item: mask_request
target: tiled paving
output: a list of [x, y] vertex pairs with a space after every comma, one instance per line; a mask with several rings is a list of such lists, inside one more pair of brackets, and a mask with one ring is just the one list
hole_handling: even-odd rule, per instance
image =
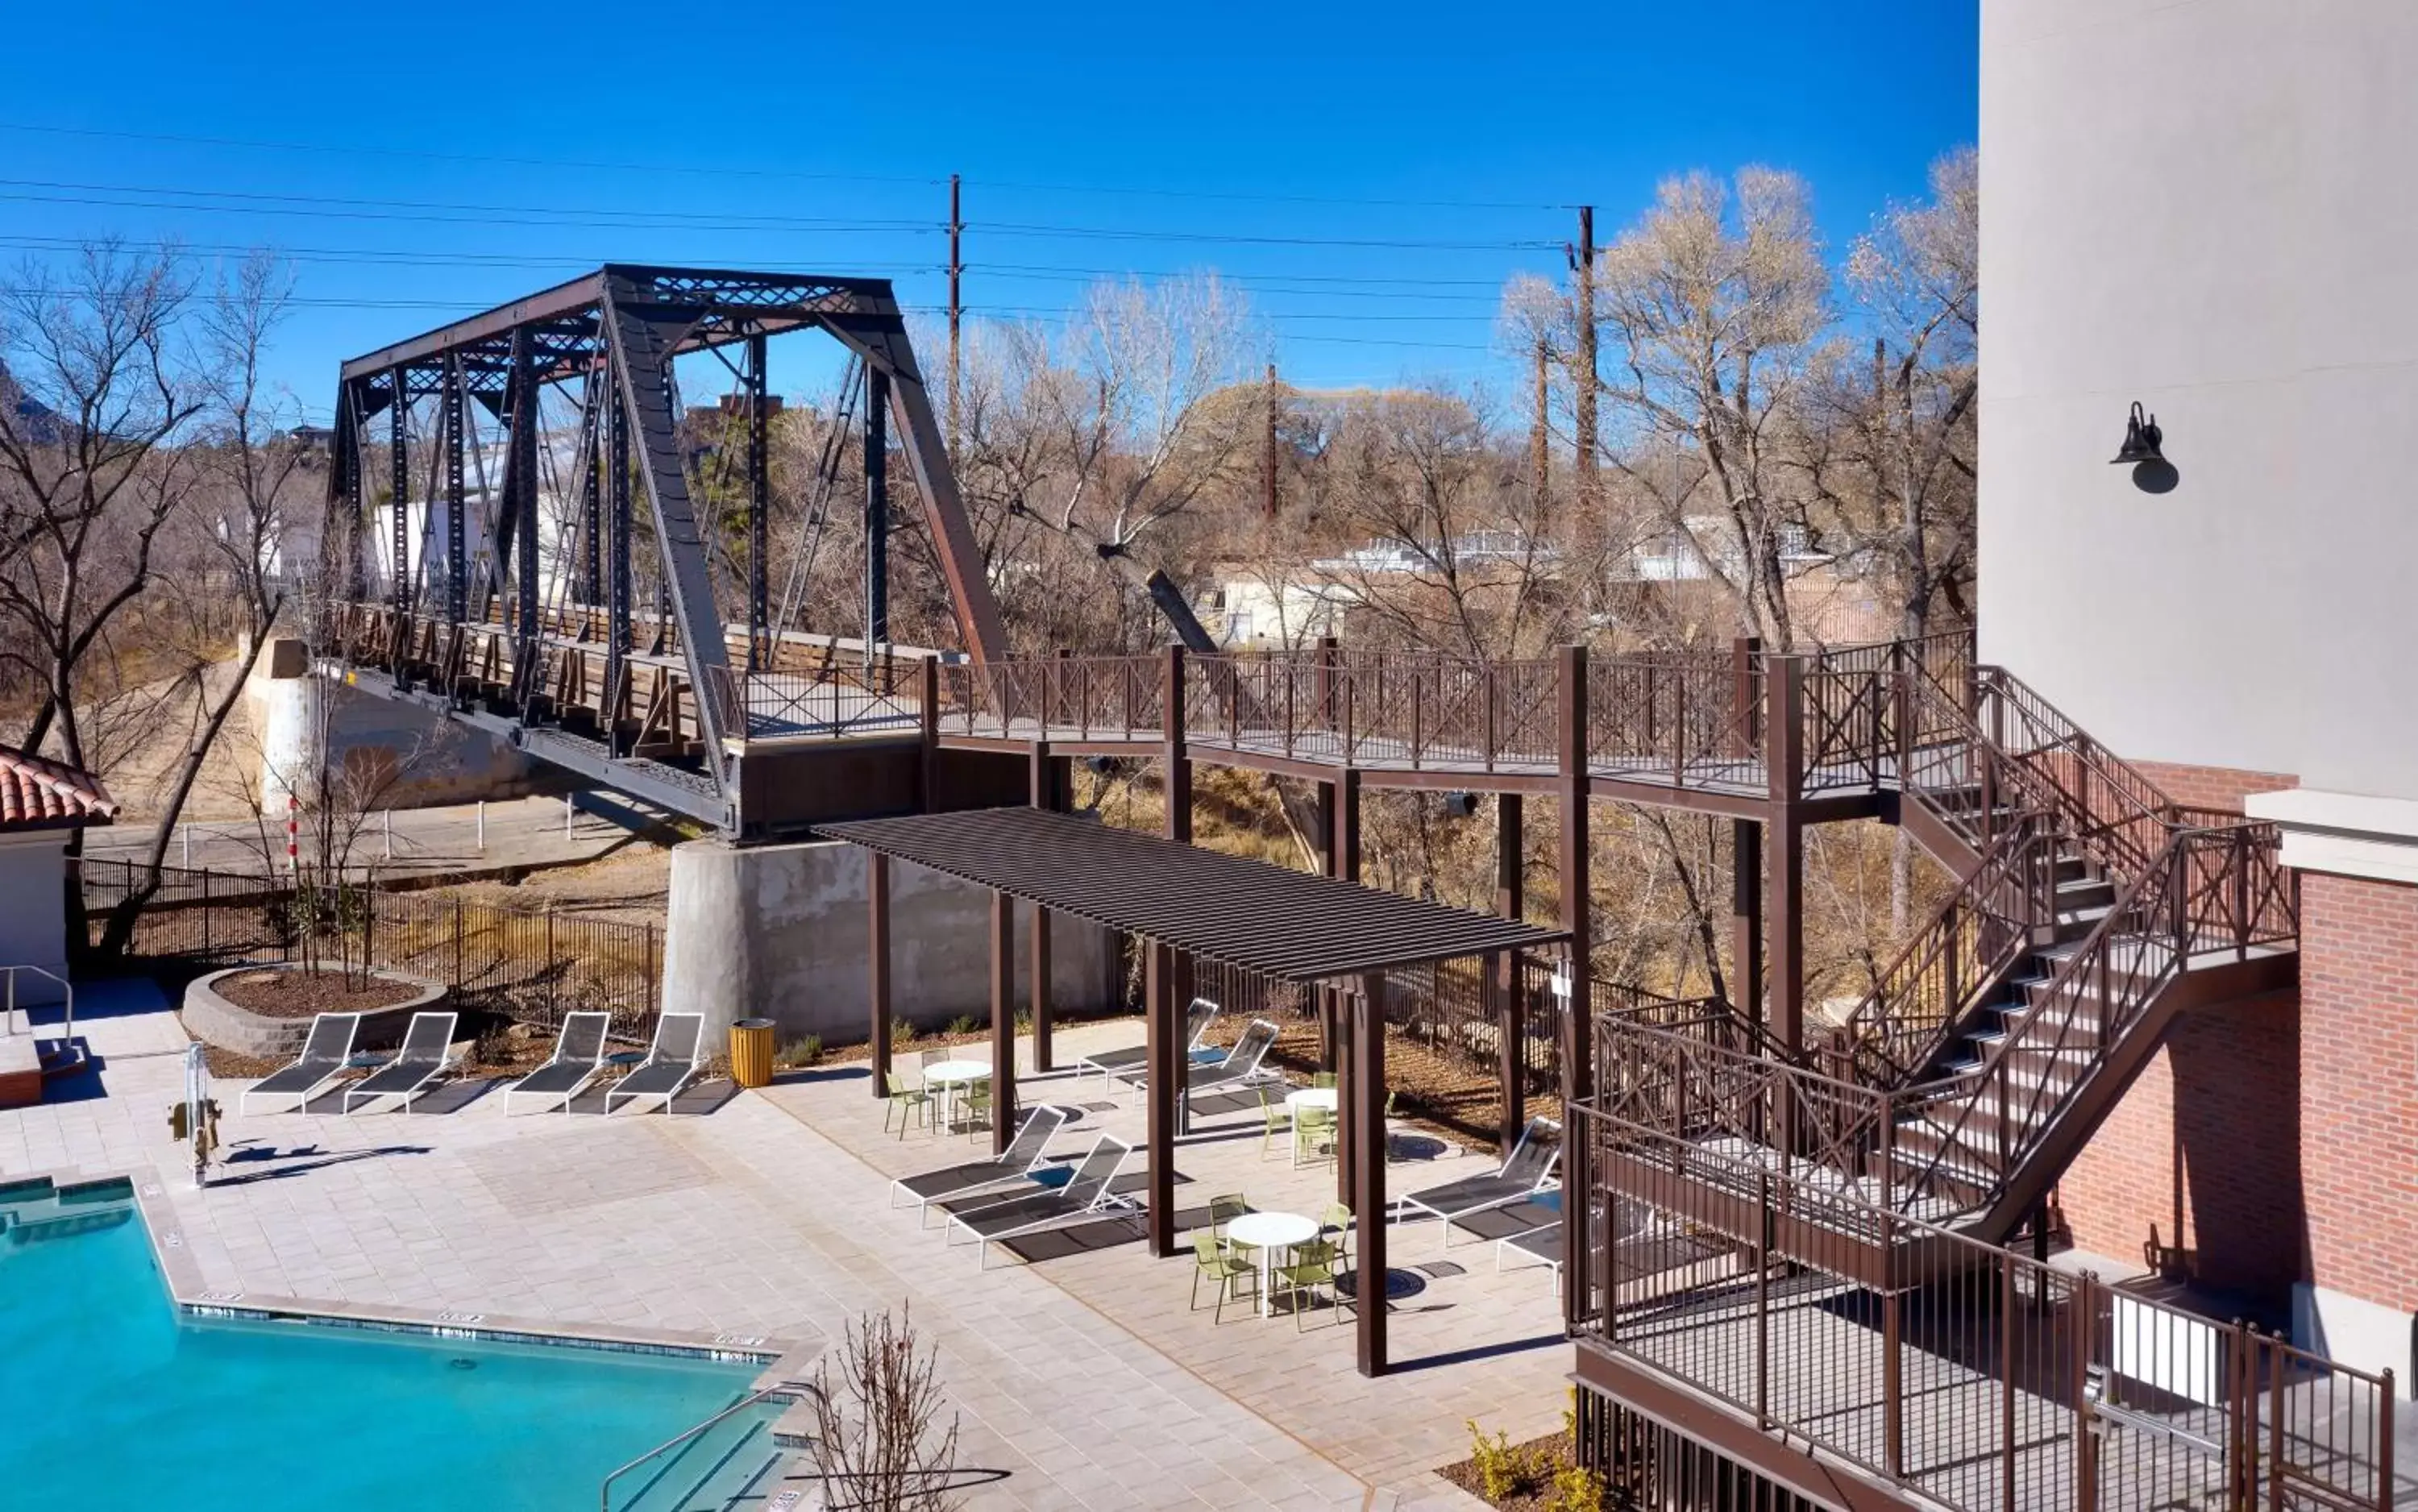
[[[964, 1137], [887, 1137], [859, 1065], [814, 1071], [761, 1093], [708, 1089], [705, 1116], [503, 1114], [501, 1100], [479, 1087], [442, 1093], [417, 1115], [235, 1115], [231, 1086], [220, 1088], [232, 1162], [198, 1193], [166, 1131], [166, 1108], [181, 1088], [182, 1031], [145, 985], [91, 986], [79, 995], [79, 1025], [102, 1059], [99, 1094], [0, 1114], [0, 1176], [36, 1171], [149, 1172], [162, 1188], [196, 1290], [316, 1300], [360, 1312], [471, 1312], [588, 1331], [823, 1341], [867, 1310], [905, 1306], [940, 1351], [941, 1378], [964, 1421], [962, 1462], [1006, 1474], [970, 1494], [969, 1507], [1476, 1507], [1431, 1470], [1465, 1453], [1467, 1416], [1523, 1438], [1558, 1425], [1569, 1362], [1546, 1269], [1495, 1275], [1491, 1245], [1443, 1246], [1432, 1223], [1396, 1229], [1393, 1266], [1418, 1278], [1392, 1318], [1398, 1374], [1371, 1382], [1354, 1372], [1351, 1321], [1258, 1319], [1229, 1305], [1223, 1324], [1187, 1307], [1190, 1260], [1149, 1260], [1130, 1222], [1093, 1231], [1099, 1247], [987, 1268], [886, 1198], [888, 1177], [978, 1155]], [[1263, 1159], [1257, 1107], [1204, 1115], [1177, 1157], [1182, 1200], [1240, 1190], [1259, 1208], [1318, 1214], [1333, 1192], [1332, 1168], [1293, 1168], [1280, 1147]], [[1140, 1112], [1064, 1076], [1027, 1082], [1029, 1097], [1084, 1106], [1085, 1117], [1052, 1148], [1074, 1153], [1102, 1129], [1140, 1143]], [[1405, 1142], [1424, 1159], [1391, 1168], [1396, 1190], [1468, 1173], [1477, 1158]], [[1089, 1039], [1120, 1044], [1136, 1036], [1131, 1022], [1063, 1033], [1061, 1059]]]

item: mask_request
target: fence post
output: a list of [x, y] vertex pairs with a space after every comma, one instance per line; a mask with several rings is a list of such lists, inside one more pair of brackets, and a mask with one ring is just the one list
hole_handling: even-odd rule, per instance
[[453, 955], [452, 986], [457, 990], [462, 986], [464, 972], [464, 932], [462, 904], [458, 897], [452, 900], [451, 910], [452, 918]]
[[212, 926], [211, 922], [213, 909], [210, 904], [209, 884], [210, 873], [205, 868], [200, 874], [200, 890], [202, 902], [203, 938], [203, 950], [206, 955], [211, 950]]
[[1904, 1389], [1902, 1352], [1902, 1301], [1895, 1273], [1894, 1226], [1891, 1213], [1884, 1209], [1880, 1215], [1880, 1236], [1886, 1272], [1882, 1297], [1883, 1318], [1884, 1464], [1891, 1480], [1904, 1479]]
[[656, 955], [655, 942], [655, 925], [649, 922], [643, 926], [645, 931], [644, 988], [648, 1014], [651, 1016], [658, 1011], [660, 1004], [655, 965]]

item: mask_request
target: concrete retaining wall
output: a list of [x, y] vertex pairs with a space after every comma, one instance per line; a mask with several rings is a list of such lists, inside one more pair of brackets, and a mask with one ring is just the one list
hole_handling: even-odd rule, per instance
[[[251, 1011], [226, 1000], [214, 987], [221, 979], [275, 968], [249, 965], [209, 973], [189, 984], [181, 1006], [181, 1018], [188, 1032], [208, 1044], [254, 1058], [283, 1060], [298, 1055], [308, 1036], [313, 1019], [278, 1017]], [[400, 972], [375, 970], [371, 974], [385, 980], [416, 984], [422, 988], [416, 997], [363, 1015], [353, 1042], [355, 1050], [389, 1048], [400, 1045], [414, 1013], [435, 1006], [449, 991], [443, 984]]]
[[[739, 1016], [771, 1016], [784, 1039], [812, 1032], [830, 1045], [864, 1042], [868, 1023], [869, 959], [865, 852], [837, 841], [738, 848], [720, 839], [679, 845], [672, 855], [662, 997], [666, 1010], [705, 1013], [710, 1045]], [[926, 1030], [969, 1015], [988, 1020], [989, 892], [922, 868], [894, 863], [891, 887], [894, 1014]], [[1114, 933], [1063, 916], [1052, 920], [1052, 1002], [1062, 1013], [1104, 1009], [1121, 997], [1120, 955]], [[1017, 933], [1018, 1005], [1026, 1003], [1027, 909], [1018, 906]]]

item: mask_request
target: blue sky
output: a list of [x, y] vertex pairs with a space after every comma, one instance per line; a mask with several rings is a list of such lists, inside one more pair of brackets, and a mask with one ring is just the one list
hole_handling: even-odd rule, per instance
[[1606, 240], [1676, 172], [1764, 162], [1804, 174], [1835, 250], [1890, 199], [1920, 195], [1927, 163], [1976, 131], [1976, 0], [1779, 0], [1498, 8], [1462, 5], [972, 6], [942, 0], [910, 9], [674, 7], [313, 7], [115, 4], [36, 8], [8, 21], [8, 88], [0, 94], [0, 267], [104, 233], [220, 252], [272, 244], [295, 255], [299, 297], [272, 374], [324, 415], [339, 359], [608, 260], [807, 267], [894, 276], [911, 305], [941, 300], [947, 175], [965, 176], [967, 302], [975, 313], [1063, 313], [1094, 274], [1217, 269], [1247, 288], [1289, 379], [1309, 386], [1500, 375], [1492, 344], [1494, 292], [1516, 270], [1557, 271], [1578, 203], [1592, 202]]

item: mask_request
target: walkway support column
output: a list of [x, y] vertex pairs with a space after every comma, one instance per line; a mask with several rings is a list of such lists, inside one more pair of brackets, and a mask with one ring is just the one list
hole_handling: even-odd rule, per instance
[[[1592, 1046], [1589, 1022], [1591, 964], [1587, 659], [1583, 645], [1561, 648], [1557, 671], [1557, 785], [1560, 813], [1558, 860], [1561, 920], [1570, 935], [1563, 971], [1569, 986], [1568, 996], [1557, 999], [1565, 1137], [1576, 1124], [1569, 1106], [1593, 1094]], [[1584, 1304], [1587, 1268], [1583, 1249], [1584, 1224], [1565, 1223], [1561, 1276], [1564, 1318], [1579, 1317]]]
[[1185, 649], [1179, 643], [1165, 647], [1162, 699], [1164, 730], [1162, 752], [1165, 789], [1165, 812], [1163, 829], [1164, 838], [1187, 844], [1192, 842], [1192, 770], [1186, 752]]
[[992, 1079], [992, 1142], [995, 1153], [1004, 1153], [1011, 1139], [1017, 1107], [1016, 1066], [1014, 898], [1004, 891], [993, 890], [990, 911]]
[[888, 1096], [888, 1080], [892, 1066], [892, 1010], [890, 929], [890, 858], [879, 852], [867, 851], [867, 878], [870, 1004], [869, 1037], [872, 1093], [878, 1100]]
[[1381, 971], [1362, 975], [1357, 995], [1351, 995], [1351, 1061], [1346, 1078], [1344, 1117], [1338, 1122], [1348, 1134], [1353, 1181], [1351, 1198], [1358, 1252], [1354, 1274], [1357, 1312], [1357, 1366], [1362, 1376], [1381, 1376], [1388, 1371], [1385, 1290], [1387, 1253], [1385, 1108], [1385, 1093], [1384, 1021], [1385, 979]]
[[[1362, 847], [1361, 816], [1361, 774], [1355, 767], [1341, 768], [1331, 785], [1332, 800], [1327, 850], [1331, 877], [1355, 883], [1361, 879]], [[1323, 989], [1322, 1070], [1342, 1073], [1354, 1040], [1346, 1000], [1349, 994], [1340, 986]], [[1345, 1120], [1337, 1119], [1337, 1155], [1338, 1200], [1348, 1203], [1354, 1199], [1350, 1175], [1356, 1138]], [[1377, 1031], [1382, 1037], [1382, 1018]]]
[[1803, 760], [1802, 690], [1804, 657], [1790, 655], [1767, 657], [1765, 754], [1771, 802], [1765, 843], [1769, 1012], [1768, 1028], [1790, 1050], [1801, 1049], [1803, 1026], [1802, 889], [1801, 881]]
[[1181, 1080], [1184, 1074], [1183, 1033], [1174, 998], [1174, 953], [1161, 942], [1145, 940], [1146, 1073], [1145, 1077], [1147, 1245], [1153, 1258], [1167, 1258], [1175, 1255], [1173, 1154]]
[[[1028, 950], [1029, 991], [1034, 1044], [1033, 1062], [1036, 1075], [1046, 1075], [1054, 1070], [1053, 1024], [1051, 995], [1051, 915], [1049, 909], [1035, 903], [1030, 911]], [[1033, 743], [1030, 778], [1032, 807], [1055, 812], [1064, 808], [1064, 789], [1060, 780], [1063, 763], [1052, 756], [1047, 741]]]
[[[1560, 649], [1557, 682], [1558, 788], [1560, 831], [1558, 853], [1561, 923], [1572, 935], [1568, 947], [1569, 999], [1561, 1005], [1562, 1092], [1566, 1104], [1593, 1095], [1592, 1058], [1587, 1021], [1591, 975], [1591, 925], [1589, 798], [1587, 727], [1587, 660], [1584, 647], [1573, 645]], [[1576, 1277], [1577, 1267], [1565, 1267], [1566, 1276]]]
[[1765, 827], [1759, 820], [1738, 818], [1731, 820], [1733, 863], [1733, 971], [1729, 985], [1732, 1005], [1758, 1026], [1764, 1022], [1763, 897], [1762, 866]]
[[[1525, 1015], [1522, 992], [1520, 959], [1516, 951], [1498, 952], [1491, 965], [1497, 1003], [1499, 1076], [1501, 1086], [1500, 1141], [1507, 1153], [1526, 1123], [1524, 1073]], [[1506, 792], [1498, 797], [1496, 860], [1496, 913], [1514, 922], [1523, 917], [1524, 802], [1521, 794]]]

